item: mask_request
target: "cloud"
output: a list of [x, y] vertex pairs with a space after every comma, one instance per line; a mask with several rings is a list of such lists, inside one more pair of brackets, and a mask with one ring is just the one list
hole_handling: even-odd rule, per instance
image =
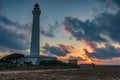
[[54, 25], [49, 24], [48, 26], [49, 28], [48, 27], [45, 31], [45, 29], [41, 27], [40, 33], [47, 37], [54, 38], [55, 36], [55, 32], [58, 30], [56, 30], [60, 25], [56, 20]]
[[99, 7], [96, 7], [95, 12], [98, 11], [96, 12], [101, 12], [104, 13], [102, 12], [114, 14], [118, 11], [120, 10], [120, 1], [118, 0], [98, 0], [100, 4], [99, 3]]
[[[119, 28], [120, 24], [119, 22], [120, 20], [120, 11], [118, 11], [114, 14], [108, 13], [105, 12], [99, 15], [98, 15], [92, 20], [91, 21], [87, 20], [84, 22], [83, 22], [80, 20], [76, 18], [69, 17], [65, 17], [64, 22], [63, 22], [65, 30], [69, 32], [72, 36], [78, 40], [82, 40], [86, 41], [84, 42], [87, 46], [88, 47], [84, 49], [85, 52], [89, 58], [107, 59], [111, 59], [113, 58], [120, 57], [120, 49], [116, 48], [109, 43], [113, 42], [120, 43], [120, 36], [119, 38], [120, 26]], [[100, 43], [106, 43], [106, 46], [105, 47], [97, 48], [97, 44], [99, 44]]]
[[94, 52], [88, 52], [85, 48], [84, 50], [87, 55], [91, 58], [104, 59], [111, 59], [116, 57], [120, 57], [120, 53], [119, 49], [117, 49], [114, 47], [110, 45], [106, 45], [106, 47], [104, 48], [96, 48]]
[[111, 0], [116, 3], [116, 5], [120, 7], [120, 0]]
[[84, 40], [85, 45], [90, 47], [94, 49], [95, 48], [97, 47], [96, 43], [92, 42], [91, 42]]
[[70, 50], [74, 48], [73, 47], [61, 44], [59, 44], [56, 46], [51, 46], [47, 43], [46, 42], [45, 46], [42, 47], [43, 50], [41, 51], [45, 53], [49, 53], [59, 56], [66, 56], [66, 54], [70, 53]]
[[98, 28], [99, 26], [99, 32], [100, 32], [105, 35], [107, 36], [114, 41], [119, 42], [120, 44], [120, 39], [119, 35], [120, 27], [119, 28], [120, 24], [119, 22], [120, 20], [120, 14], [119, 16], [120, 12], [119, 10], [117, 13], [113, 15], [114, 14], [105, 13], [101, 14], [101, 16], [96, 17], [94, 20], [95, 23]]
[[69, 59], [75, 59], [79, 61], [86, 61], [86, 59], [84, 59], [78, 56], [79, 57], [71, 56], [70, 55]]
[[15, 25], [13, 26], [17, 25], [17, 23], [10, 20], [6, 17], [2, 15], [0, 15], [0, 22], [4, 23], [2, 24], [11, 25]]
[[88, 20], [84, 22], [83, 22], [80, 20], [76, 18], [69, 17], [65, 17], [63, 24], [65, 25], [63, 26], [67, 28], [64, 28], [70, 33], [72, 33], [70, 34], [78, 40], [85, 40], [98, 42], [102, 42], [106, 41], [100, 34], [102, 33], [100, 32], [98, 27], [92, 22], [91, 22]]
[[[84, 40], [88, 41], [85, 43], [89, 46], [90, 44], [90, 48], [88, 49], [92, 48], [95, 49], [91, 52], [88, 51], [88, 50], [84, 49], [84, 50], [88, 56], [88, 57], [92, 58], [105, 59], [111, 59], [115, 57], [120, 57], [120, 51], [116, 48], [110, 45], [110, 44], [105, 46], [107, 47], [97, 48], [96, 43], [107, 43], [110, 41], [106, 38], [102, 36], [104, 36], [108, 37], [111, 41], [114, 41], [120, 43], [120, 39], [119, 35], [120, 31], [120, 11], [118, 10], [112, 10], [116, 7], [113, 7], [113, 4], [118, 6], [117, 7], [117, 9], [120, 7], [120, 5], [119, 0], [111, 0], [112, 2], [112, 3], [110, 2], [105, 5], [110, 10], [113, 12], [115, 11], [114, 15], [113, 13], [105, 12], [96, 16], [93, 20], [89, 21], [89, 20], [84, 21], [84, 22], [76, 18], [70, 17], [65, 17], [64, 20], [63, 25], [64, 23], [64, 30], [69, 32], [72, 36], [78, 40]], [[48, 43], [47, 45], [43, 47], [45, 53], [51, 53], [60, 56], [64, 56], [69, 53], [71, 53], [70, 52], [67, 46], [67, 49], [65, 44], [65, 48], [63, 45], [51, 46]], [[50, 25], [50, 29], [46, 30], [47, 31], [43, 30], [42, 34], [48, 37], [55, 37], [55, 32], [56, 26]], [[109, 0], [105, 0], [107, 1]]]
[[[101, 35], [99, 36], [107, 41], [102, 40], [104, 41], [101, 41], [99, 42], [105, 43], [106, 43], [106, 46], [99, 48], [97, 48], [96, 43], [100, 43], [98, 42], [100, 41], [93, 40], [90, 40], [86, 38], [83, 38], [87, 41], [91, 43], [87, 43], [87, 45], [94, 49], [94, 50], [90, 52], [87, 48], [84, 49], [85, 53], [89, 56], [88, 57], [92, 58], [103, 59], [111, 59], [120, 57], [120, 49], [115, 47], [110, 44], [110, 40], [112, 42], [120, 43], [120, 36], [119, 38], [120, 26], [119, 28], [120, 24], [119, 22], [120, 20], [120, 1], [118, 0], [99, 0], [107, 3], [105, 3], [105, 4], [107, 8], [111, 9], [111, 10], [115, 8], [114, 6], [116, 5], [117, 7], [117, 9], [115, 13], [113, 15], [113, 13], [105, 12], [100, 14], [95, 17], [94, 18], [91, 22], [90, 20], [90, 23], [94, 24], [96, 28], [97, 31], [96, 31], [95, 32], [93, 27], [93, 31], [94, 33], [92, 34], [96, 34], [96, 33], [97, 32], [97, 34], [99, 34]], [[98, 36], [91, 35], [94, 36], [93, 38], [94, 39], [94, 37], [98, 37]], [[90, 29], [88, 28], [88, 30], [92, 30]], [[84, 24], [86, 22], [85, 20]], [[88, 25], [91, 26], [91, 25], [92, 24]], [[81, 28], [80, 25], [79, 28]], [[114, 12], [114, 10], [112, 11]], [[84, 27], [86, 27], [85, 25]]]
[[119, 25], [120, 27], [120, 21], [119, 23], [120, 19], [120, 12], [119, 10], [116, 14], [104, 13], [101, 14], [97, 16], [91, 21], [87, 20], [84, 22], [83, 22], [80, 20], [76, 18], [69, 17], [65, 17], [63, 24], [64, 25], [64, 29], [66, 30], [74, 37], [78, 40], [84, 40], [96, 42], [105, 42], [110, 41], [106, 38], [102, 36], [105, 36], [112, 40], [113, 41], [120, 43], [120, 39], [119, 34], [120, 29]]
[[[89, 20], [84, 21], [84, 22], [76, 18], [70, 17], [65, 17], [63, 23], [64, 27], [63, 28], [64, 30], [69, 32], [72, 36], [78, 40], [85, 40], [95, 42], [107, 42], [107, 41], [109, 42], [110, 40], [113, 41], [120, 43], [120, 39], [119, 35], [120, 27], [119, 28], [120, 24], [120, 1], [118, 0], [98, 0], [103, 3], [102, 4], [103, 6], [105, 3], [106, 7], [104, 6], [104, 8], [110, 8], [112, 9], [108, 9], [112, 11], [111, 12], [110, 14], [108, 10], [104, 12], [96, 15], [91, 21]], [[117, 9], [111, 8], [114, 7], [116, 5], [117, 7], [118, 5]]]
[[[19, 50], [24, 50], [28, 48], [30, 43], [30, 35], [29, 34], [31, 29], [30, 26], [32, 24], [27, 24], [23, 25], [17, 22], [13, 21], [9, 19], [3, 15], [0, 14], [0, 46], [6, 48], [10, 49], [8, 48]], [[1, 48], [0, 51], [2, 51]]]
[[[120, 57], [120, 49], [116, 48], [110, 44], [111, 42], [120, 43], [120, 39], [119, 35], [120, 31], [120, 1], [118, 0], [102, 0], [104, 1], [108, 1], [105, 5], [106, 11], [97, 15], [93, 18], [93, 20], [89, 21], [91, 20], [82, 21], [76, 18], [70, 17], [65, 17], [63, 23], [64, 27], [63, 25], [63, 30], [68, 31], [72, 36], [73, 37], [77, 39], [78, 40], [83, 40], [87, 41], [86, 44], [87, 46], [88, 44], [88, 49], [91, 49], [91, 51], [90, 51], [86, 49], [83, 50], [87, 53], [88, 57], [92, 58], [105, 59], [111, 59], [116, 57]], [[99, 47], [96, 46], [100, 44], [98, 43], [102, 43], [107, 44], [106, 46], [102, 47], [97, 48]]]
[[51, 38], [55, 37], [53, 32], [52, 28], [46, 31], [42, 28], [41, 27], [40, 33], [47, 37], [51, 37]]
[[111, 7], [115, 5], [119, 7], [120, 7], [120, 0], [98, 0], [104, 4], [106, 4], [106, 7]]

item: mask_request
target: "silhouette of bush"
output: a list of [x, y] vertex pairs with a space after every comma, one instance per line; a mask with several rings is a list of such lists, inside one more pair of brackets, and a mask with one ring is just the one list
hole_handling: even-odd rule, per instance
[[80, 66], [76, 64], [72, 63], [68, 63], [68, 66], [72, 68], [80, 68]]
[[2, 62], [0, 62], [0, 68], [6, 68], [4, 69], [8, 68], [6, 69], [11, 68], [17, 67], [16, 66], [16, 64], [10, 62], [4, 61]]
[[59, 66], [64, 67], [74, 68], [78, 68], [80, 67], [76, 64], [70, 63], [65, 63], [61, 61], [57, 60], [42, 60], [44, 61], [40, 61], [39, 64], [39, 65], [44, 66], [57, 66], [55, 67]]
[[66, 66], [67, 64], [63, 62], [56, 60], [43, 60], [39, 62], [39, 65], [46, 66]]
[[22, 57], [24, 57], [24, 55], [16, 53], [15, 53], [5, 56], [1, 59], [0, 60], [0, 68], [8, 69], [9, 68], [13, 68], [17, 67], [17, 63], [16, 65], [18, 59]]
[[31, 61], [29, 62], [24, 62], [24, 66], [30, 67], [33, 66]]
[[13, 54], [8, 55], [2, 58], [1, 60], [10, 61], [12, 62], [13, 60], [16, 64], [18, 62], [16, 61], [20, 58], [24, 57], [24, 55], [22, 54], [17, 53], [13, 53]]

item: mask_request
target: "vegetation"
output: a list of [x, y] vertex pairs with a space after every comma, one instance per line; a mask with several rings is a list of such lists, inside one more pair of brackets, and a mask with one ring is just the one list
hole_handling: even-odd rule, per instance
[[70, 63], [65, 63], [58, 60], [42, 60], [44, 61], [40, 61], [39, 65], [44, 66], [57, 66], [55, 67], [60, 66], [64, 67], [63, 66], [65, 67], [78, 68], [80, 67], [76, 64]]
[[0, 60], [0, 69], [5, 69], [12, 68], [16, 68], [18, 64], [17, 65], [17, 60], [22, 57], [24, 57], [24, 55], [16, 53], [15, 53], [8, 55], [4, 57], [1, 59]]
[[6, 69], [7, 68], [17, 68], [15, 69], [19, 68], [17, 69], [22, 68], [26, 68], [24, 67], [28, 68], [32, 68], [33, 66], [34, 70], [36, 68], [40, 68], [38, 69], [43, 68], [78, 68], [80, 67], [76, 64], [69, 63], [65, 63], [61, 61], [57, 60], [44, 60], [40, 61], [38, 65], [32, 65], [32, 63], [30, 62], [24, 62], [24, 65], [19, 64], [17, 61], [19, 59], [23, 57], [24, 57], [24, 55], [16, 53], [14, 53], [9, 55], [8, 55], [4, 57], [0, 60], [0, 70], [2, 68]]
[[9, 68], [13, 68], [16, 67], [16, 64], [13, 63], [9, 61], [1, 60], [0, 61], [0, 68], [7, 68], [5, 69]]
[[7, 61], [12, 61], [10, 62], [15, 61], [16, 65], [17, 64], [17, 60], [25, 56], [22, 54], [17, 53], [13, 53], [13, 54], [8, 55], [2, 58], [2, 60]]
[[72, 68], [79, 68], [80, 66], [76, 64], [72, 63], [68, 63], [67, 65]]
[[33, 66], [31, 62], [24, 62], [24, 66], [30, 67]]

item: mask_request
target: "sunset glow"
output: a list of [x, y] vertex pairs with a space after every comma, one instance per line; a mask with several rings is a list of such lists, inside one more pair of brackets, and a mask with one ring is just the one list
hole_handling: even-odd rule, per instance
[[[41, 55], [47, 56], [56, 57], [60, 60], [65, 61], [63, 62], [68, 62], [69, 59], [77, 59], [79, 64], [91, 63], [100, 64], [120, 65], [120, 26], [120, 8], [119, 3], [115, 3], [117, 2], [113, 0], [108, 1], [104, 0], [74, 0], [76, 1], [70, 0], [21, 0], [17, 1], [13, 0], [0, 0], [0, 55], [1, 57], [12, 53], [20, 53], [25, 55], [29, 55], [30, 53], [31, 38], [32, 24], [33, 17], [32, 15], [32, 11], [35, 3], [39, 3], [41, 12], [40, 17], [40, 48], [37, 49], [41, 52], [37, 52]], [[34, 42], [36, 41], [35, 39]]]

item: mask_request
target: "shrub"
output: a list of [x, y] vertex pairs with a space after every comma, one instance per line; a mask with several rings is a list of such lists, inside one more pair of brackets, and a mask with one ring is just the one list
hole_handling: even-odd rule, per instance
[[65, 67], [66, 66], [67, 67], [74, 68], [78, 68], [80, 67], [76, 64], [70, 63], [65, 63], [61, 61], [57, 60], [43, 60], [39, 62], [39, 65], [44, 66], [58, 66]]
[[68, 66], [71, 68], [79, 68], [79, 65], [72, 63], [68, 63]]

